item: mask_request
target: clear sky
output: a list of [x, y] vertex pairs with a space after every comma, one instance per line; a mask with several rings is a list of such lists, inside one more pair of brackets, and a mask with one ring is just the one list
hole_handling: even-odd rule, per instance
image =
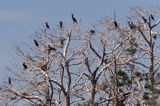
[[130, 8], [137, 6], [140, 6], [144, 8], [160, 7], [160, 0], [0, 0], [0, 74], [0, 83], [4, 79], [7, 74], [5, 67], [6, 65], [10, 65], [11, 57], [12, 54], [15, 54], [14, 45], [13, 47], [14, 44], [19, 45], [23, 44], [21, 43], [24, 42], [28, 42], [28, 44], [31, 40], [31, 36], [33, 36], [34, 32], [39, 30], [39, 29], [45, 21], [48, 21], [51, 26], [53, 26], [57, 25], [60, 20], [62, 20], [67, 23], [71, 22], [70, 13], [74, 13], [78, 20], [81, 20], [82, 25], [86, 25], [89, 26], [94, 23], [98, 20], [107, 16], [112, 17], [113, 17], [113, 12], [116, 7], [116, 11], [117, 17], [120, 21], [124, 19], [127, 14], [128, 16], [130, 12]]

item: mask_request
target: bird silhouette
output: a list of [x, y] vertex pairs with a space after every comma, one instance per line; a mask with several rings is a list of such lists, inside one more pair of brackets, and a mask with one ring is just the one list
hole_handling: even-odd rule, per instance
[[132, 21], [129, 21], [127, 22], [131, 30], [132, 29], [136, 28], [136, 27]]
[[45, 64], [40, 68], [44, 71], [47, 71], [47, 64]]
[[142, 18], [145, 24], [146, 22], [147, 24], [147, 20], [143, 15]]
[[74, 14], [71, 14], [72, 16], [73, 23], [77, 23], [78, 24], [77, 20], [74, 16]]
[[155, 41], [157, 39], [157, 35], [154, 35], [153, 38]]
[[61, 20], [59, 23], [61, 30], [63, 27], [63, 22]]
[[47, 52], [48, 50], [48, 55], [49, 53], [50, 55], [51, 51], [56, 51], [56, 48], [52, 47], [49, 43], [48, 47]]
[[95, 32], [95, 30], [91, 29], [90, 32], [92, 34], [96, 33]]
[[50, 30], [50, 26], [49, 26], [48, 22], [45, 22], [46, 28]]
[[117, 22], [116, 19], [116, 12], [114, 7], [114, 19], [113, 24], [114, 22], [114, 27], [117, 29], [119, 27]]
[[114, 24], [115, 28], [118, 28], [118, 24], [116, 20], [114, 20]]
[[9, 76], [8, 81], [9, 85], [13, 85], [11, 83], [11, 78]]
[[25, 63], [24, 61], [23, 64], [22, 64], [25, 71], [27, 68], [28, 68], [26, 64]]
[[34, 39], [35, 46], [38, 47], [39, 47], [39, 42], [38, 44], [37, 40]]
[[61, 45], [65, 45], [64, 44], [65, 39], [63, 38], [61, 38], [60, 41]]
[[153, 21], [154, 21], [154, 16], [151, 14], [150, 16]]

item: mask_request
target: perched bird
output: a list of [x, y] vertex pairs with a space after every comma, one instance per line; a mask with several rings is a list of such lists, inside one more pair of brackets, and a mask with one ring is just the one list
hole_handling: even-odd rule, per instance
[[63, 22], [61, 20], [59, 23], [61, 30], [63, 27]]
[[151, 13], [150, 17], [154, 22], [154, 17]]
[[25, 71], [27, 68], [28, 68], [26, 64], [25, 63], [24, 61], [23, 64], [22, 64]]
[[114, 7], [114, 19], [113, 23], [115, 28], [117, 29], [118, 28], [118, 24], [116, 20], [116, 12]]
[[47, 64], [46, 64], [41, 67], [41, 68], [43, 71], [47, 71]]
[[155, 41], [157, 39], [157, 35], [154, 35], [153, 38]]
[[57, 50], [49, 44], [48, 47], [48, 49], [55, 50], [53, 51]]
[[95, 34], [95, 30], [91, 29], [90, 32], [91, 34]]
[[38, 47], [39, 47], [39, 43], [34, 39], [35, 46]]
[[128, 21], [128, 24], [130, 28], [131, 29], [137, 28], [136, 27], [133, 23], [132, 21]]
[[147, 20], [143, 15], [142, 18], [145, 24], [146, 22], [147, 24]]
[[39, 61], [41, 62], [36, 63], [36, 67], [44, 71], [47, 71], [48, 69], [48, 62], [44, 61]]
[[65, 45], [64, 44], [65, 39], [63, 38], [61, 38], [60, 41], [61, 45]]
[[128, 25], [129, 25], [130, 29], [133, 29], [130, 21], [127, 21]]
[[49, 43], [48, 48], [47, 50], [49, 55], [52, 50], [55, 51], [56, 51], [56, 48], [52, 47]]
[[74, 16], [74, 14], [71, 14], [72, 16], [73, 23], [77, 23], [78, 24], [77, 20]]
[[11, 83], [11, 78], [9, 76], [8, 81], [9, 85], [13, 85]]
[[105, 59], [103, 60], [105, 64], [108, 64], [108, 59]]
[[115, 28], [118, 28], [118, 24], [116, 20], [114, 20], [114, 24]]
[[50, 30], [50, 26], [49, 26], [48, 22], [45, 22], [46, 28]]

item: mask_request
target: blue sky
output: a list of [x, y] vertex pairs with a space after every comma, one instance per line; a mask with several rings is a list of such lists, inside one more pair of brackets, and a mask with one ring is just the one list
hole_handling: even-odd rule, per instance
[[0, 74], [0, 81], [1, 83], [3, 78], [4, 79], [7, 74], [5, 67], [6, 65], [10, 65], [10, 61], [12, 61], [11, 55], [16, 53], [15, 52], [13, 44], [20, 45], [22, 44], [22, 42], [26, 42], [30, 43], [32, 39], [31, 40], [31, 36], [33, 36], [34, 32], [39, 30], [39, 29], [45, 21], [48, 21], [51, 26], [56, 26], [61, 19], [65, 22], [63, 23], [67, 23], [71, 22], [70, 13], [74, 13], [76, 17], [80, 20], [83, 25], [90, 26], [98, 20], [107, 16], [112, 17], [113, 17], [113, 12], [115, 7], [118, 20], [122, 21], [125, 17], [127, 14], [128, 16], [131, 10], [129, 9], [136, 6], [140, 6], [144, 8], [148, 8], [159, 7], [160, 3], [160, 0], [0, 0]]

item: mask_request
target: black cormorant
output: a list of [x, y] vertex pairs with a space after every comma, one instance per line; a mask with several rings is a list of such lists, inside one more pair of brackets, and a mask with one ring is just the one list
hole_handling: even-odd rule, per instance
[[73, 22], [78, 24], [77, 20], [74, 16], [74, 14], [72, 14], [72, 18]]
[[60, 41], [61, 45], [65, 45], [64, 44], [65, 39], [63, 38], [61, 38]]
[[128, 21], [128, 24], [130, 28], [131, 29], [137, 28], [136, 27], [133, 23], [132, 21]]
[[8, 81], [9, 85], [13, 85], [11, 83], [11, 78], [9, 76]]
[[153, 21], [154, 21], [154, 16], [151, 14], [150, 16]]
[[143, 15], [142, 18], [145, 24], [146, 22], [147, 24], [147, 20]]
[[25, 63], [24, 61], [23, 64], [22, 64], [24, 68], [25, 71], [27, 68], [28, 68], [26, 64]]
[[52, 47], [49, 43], [48, 48], [47, 50], [49, 55], [52, 50], [55, 51], [56, 51], [56, 48]]
[[157, 39], [157, 35], [154, 35], [153, 38], [155, 41]]
[[92, 34], [96, 33], [95, 32], [95, 30], [91, 29], [90, 32]]
[[39, 46], [38, 42], [34, 39], [35, 46], [38, 47], [39, 47]]
[[114, 24], [115, 28], [118, 28], [118, 24], [116, 20], [114, 20]]
[[59, 23], [61, 30], [63, 27], [63, 22], [61, 20]]
[[46, 64], [41, 67], [41, 68], [43, 71], [47, 71], [47, 64]]
[[45, 22], [46, 28], [50, 30], [50, 28], [48, 22]]

